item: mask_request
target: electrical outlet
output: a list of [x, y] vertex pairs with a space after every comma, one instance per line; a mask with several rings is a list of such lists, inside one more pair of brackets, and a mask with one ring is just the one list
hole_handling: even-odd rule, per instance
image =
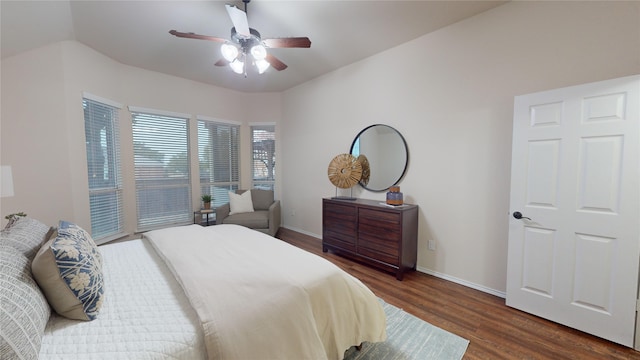
[[432, 251], [435, 251], [436, 249], [436, 244], [435, 240], [429, 240], [428, 243], [428, 249]]
[[291, 211], [291, 216], [295, 216], [296, 215], [296, 211], [297, 210], [293, 209]]

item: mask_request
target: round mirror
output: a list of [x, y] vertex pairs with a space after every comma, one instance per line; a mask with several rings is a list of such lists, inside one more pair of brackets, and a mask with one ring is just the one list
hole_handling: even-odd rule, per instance
[[357, 157], [361, 155], [365, 156], [369, 162], [370, 172], [369, 180], [366, 184], [361, 181], [360, 185], [370, 191], [380, 192], [385, 191], [391, 186], [395, 185], [401, 180], [405, 173], [408, 162], [408, 148], [405, 140], [401, 134], [395, 129], [389, 126], [381, 124], [376, 124], [363, 129], [356, 137], [351, 146], [350, 153]]

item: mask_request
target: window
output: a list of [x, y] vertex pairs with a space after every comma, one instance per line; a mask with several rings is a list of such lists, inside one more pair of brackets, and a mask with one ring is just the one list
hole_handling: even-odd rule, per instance
[[275, 183], [275, 125], [257, 125], [251, 127], [251, 137], [253, 160], [252, 170], [253, 174], [253, 187], [257, 188], [273, 190]]
[[213, 196], [212, 207], [216, 207], [229, 202], [228, 191], [234, 191], [238, 189], [239, 183], [239, 136], [240, 126], [235, 124], [217, 122], [212, 119], [206, 119], [203, 117], [198, 117], [198, 143], [200, 178], [201, 194], [209, 194]]
[[132, 119], [136, 192], [138, 227], [139, 231], [162, 226], [189, 223], [192, 215], [188, 129], [188, 115], [174, 114], [130, 107]]
[[122, 197], [122, 183], [118, 123], [120, 106], [88, 94], [84, 94], [83, 101], [89, 192], [90, 209], [92, 236], [97, 241], [116, 237], [124, 232]]

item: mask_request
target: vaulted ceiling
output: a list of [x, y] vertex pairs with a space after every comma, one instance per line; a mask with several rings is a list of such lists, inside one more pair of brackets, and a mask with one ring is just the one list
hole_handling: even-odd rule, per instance
[[221, 58], [219, 43], [174, 37], [167, 31], [175, 30], [229, 38], [232, 24], [223, 4], [230, 3], [244, 9], [242, 1], [15, 1], [1, 0], [0, 5], [1, 55], [3, 59], [48, 44], [65, 40], [76, 40], [121, 63], [243, 92], [259, 92], [282, 91], [341, 67], [347, 65], [505, 3], [505, 1], [362, 1], [312, 1], [308, 0], [292, 1], [252, 0], [248, 7], [249, 26], [256, 29], [265, 37], [307, 36], [312, 40], [311, 48], [269, 49], [269, 52], [288, 65], [287, 69], [279, 72], [271, 68], [263, 75], [251, 74], [246, 77], [234, 73], [227, 67], [218, 67], [213, 64]]

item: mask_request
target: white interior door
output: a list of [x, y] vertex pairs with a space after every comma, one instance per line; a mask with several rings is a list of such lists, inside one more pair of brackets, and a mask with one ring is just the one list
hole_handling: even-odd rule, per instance
[[640, 75], [515, 97], [510, 208], [511, 212], [508, 253], [507, 305], [627, 346], [633, 347], [640, 252], [640, 110]]

